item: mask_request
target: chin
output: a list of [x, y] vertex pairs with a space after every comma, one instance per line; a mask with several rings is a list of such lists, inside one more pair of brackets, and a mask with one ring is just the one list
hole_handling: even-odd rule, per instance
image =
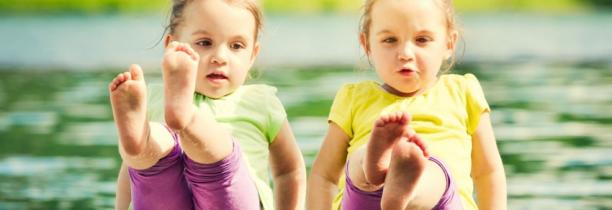
[[401, 92], [405, 94], [411, 94], [419, 90], [417, 89], [408, 89], [404, 90], [398, 90]]

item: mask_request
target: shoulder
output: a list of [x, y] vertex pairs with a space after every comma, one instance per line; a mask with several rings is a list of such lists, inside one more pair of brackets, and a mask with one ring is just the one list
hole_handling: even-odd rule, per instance
[[263, 84], [250, 84], [248, 85], [242, 85], [239, 89], [235, 91], [234, 96], [238, 101], [247, 102], [257, 104], [265, 104], [270, 102], [270, 100], [278, 100], [277, 93], [278, 92], [277, 88], [269, 85]]
[[461, 84], [465, 83], [470, 80], [475, 80], [476, 78], [473, 74], [469, 73], [467, 73], [462, 75], [458, 74], [446, 74], [441, 76], [440, 80], [444, 82], [446, 84]]
[[238, 91], [240, 91], [248, 94], [263, 95], [276, 95], [277, 91], [277, 88], [269, 85], [263, 84], [251, 84], [247, 85], [244, 85], [240, 87]]
[[278, 97], [277, 94], [278, 91], [276, 87], [264, 84], [252, 84], [241, 86], [237, 93], [237, 100], [245, 106], [248, 106], [254, 109], [259, 110], [268, 110], [268, 112], [279, 112], [279, 110], [284, 110], [282, 103]]
[[474, 88], [479, 87], [479, 83], [478, 80], [475, 75], [474, 75], [470, 73], [467, 73], [462, 75], [456, 74], [452, 74], [442, 75], [440, 79], [440, 81], [446, 88], [455, 90], [464, 91], [468, 91]]
[[337, 94], [338, 95], [342, 95], [344, 94], [349, 95], [355, 97], [359, 97], [359, 96], [372, 94], [375, 90], [376, 91], [378, 86], [379, 86], [376, 82], [372, 81], [360, 81], [362, 82], [351, 83], [347, 83], [342, 85]]

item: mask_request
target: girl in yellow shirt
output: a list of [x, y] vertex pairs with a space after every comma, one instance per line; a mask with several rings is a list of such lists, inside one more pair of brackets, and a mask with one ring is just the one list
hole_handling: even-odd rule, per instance
[[[478, 81], [472, 74], [460, 75], [440, 75], [440, 69], [452, 66], [452, 57], [458, 37], [451, 0], [367, 0], [364, 7], [360, 37], [360, 43], [383, 83], [368, 81], [343, 86], [337, 94], [329, 115], [329, 129], [319, 154], [314, 162], [307, 192], [307, 209], [502, 209], [506, 209], [506, 185], [505, 174], [490, 121], [490, 110]], [[475, 186], [477, 203], [473, 197]]]

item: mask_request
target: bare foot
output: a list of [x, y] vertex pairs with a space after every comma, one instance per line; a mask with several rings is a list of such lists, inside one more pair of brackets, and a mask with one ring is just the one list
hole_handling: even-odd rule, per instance
[[148, 124], [146, 118], [146, 86], [143, 73], [140, 66], [134, 64], [130, 66], [129, 72], [124, 72], [117, 75], [109, 85], [110, 98], [115, 122], [118, 130], [120, 143], [126, 153], [130, 155], [138, 155], [144, 148], [145, 139], [148, 132]]
[[[383, 183], [390, 163], [392, 149], [400, 140], [409, 141], [416, 135], [415, 133], [409, 125], [410, 117], [407, 113], [399, 112], [382, 116], [376, 121], [367, 147], [363, 165], [366, 179], [370, 184], [379, 185]], [[416, 143], [426, 152], [424, 145], [420, 141]]]
[[375, 122], [371, 135], [370, 140], [368, 144], [364, 158], [364, 172], [366, 179], [370, 184], [379, 185], [384, 182], [387, 170], [389, 166], [392, 148], [401, 138], [405, 138], [405, 136], [410, 130], [408, 123], [410, 119], [408, 115], [404, 113], [395, 113], [382, 116]]
[[422, 141], [419, 139], [413, 139], [413, 141], [401, 141], [396, 144], [393, 149], [389, 171], [385, 180], [385, 185], [381, 202], [382, 209], [387, 210], [404, 210], [414, 196], [414, 192], [426, 166], [428, 160], [424, 154], [422, 149], [414, 141]]
[[173, 41], [166, 48], [162, 63], [164, 87], [165, 109], [165, 120], [169, 127], [175, 130], [182, 130], [191, 122], [196, 109], [193, 103], [199, 57], [197, 53], [187, 44]]

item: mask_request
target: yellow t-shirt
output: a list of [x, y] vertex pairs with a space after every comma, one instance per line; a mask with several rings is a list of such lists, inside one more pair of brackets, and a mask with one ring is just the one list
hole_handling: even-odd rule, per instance
[[[482, 113], [490, 110], [478, 81], [473, 74], [457, 75], [442, 75], [436, 83], [422, 94], [414, 97], [402, 97], [387, 93], [377, 82], [369, 81], [344, 85], [338, 92], [334, 100], [329, 116], [329, 121], [337, 124], [350, 138], [347, 157], [368, 141], [374, 121], [382, 114], [404, 111], [412, 116], [411, 127], [426, 141], [430, 154], [444, 161], [449, 168], [454, 180], [463, 204], [464, 210], [477, 209], [473, 196], [473, 182], [470, 175], [471, 169], [472, 135], [478, 125]], [[339, 192], [334, 201], [333, 209], [339, 209], [345, 185], [344, 175], [339, 181]]]

